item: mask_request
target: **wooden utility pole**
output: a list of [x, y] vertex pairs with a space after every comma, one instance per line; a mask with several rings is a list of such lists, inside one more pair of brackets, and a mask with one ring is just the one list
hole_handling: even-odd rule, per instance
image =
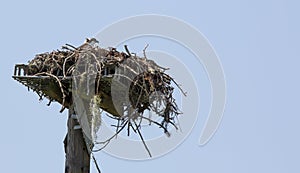
[[79, 125], [78, 120], [74, 118], [73, 118], [75, 113], [72, 105], [69, 109], [69, 112], [67, 124], [68, 130], [67, 135], [64, 141], [66, 157], [65, 166], [65, 173], [89, 173], [90, 171], [90, 154], [88, 149], [84, 140], [82, 129], [75, 129], [74, 127], [78, 125]]

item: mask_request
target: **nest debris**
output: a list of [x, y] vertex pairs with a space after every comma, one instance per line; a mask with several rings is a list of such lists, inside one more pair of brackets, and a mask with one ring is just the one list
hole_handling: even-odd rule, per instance
[[[126, 126], [129, 134], [130, 128], [139, 135], [150, 156], [150, 152], [146, 145], [140, 130], [142, 120], [146, 120], [162, 128], [165, 133], [170, 136], [168, 126], [171, 125], [177, 129], [177, 117], [181, 112], [178, 107], [173, 96], [174, 86], [173, 88], [172, 83], [176, 85], [184, 95], [186, 95], [172, 77], [164, 72], [168, 69], [159, 66], [154, 61], [147, 59], [145, 52], [147, 45], [144, 50], [144, 57], [141, 58], [130, 52], [125, 44], [124, 48], [126, 52], [118, 52], [116, 48], [104, 49], [99, 47], [95, 38], [88, 39], [85, 43], [78, 47], [67, 44], [60, 50], [39, 54], [27, 64], [23, 71], [26, 76], [47, 76], [51, 78], [56, 85], [51, 88], [46, 88], [34, 89], [42, 98], [46, 97], [50, 100], [49, 106], [52, 100], [59, 102], [62, 106], [62, 111], [72, 105], [72, 96], [77, 95], [86, 102], [89, 107], [88, 112], [89, 116], [88, 120], [91, 127], [91, 134], [95, 133], [99, 128], [101, 121], [99, 118], [95, 122], [95, 114], [99, 114], [99, 108], [107, 112], [110, 117], [117, 120], [116, 131], [115, 135], [105, 141], [99, 142], [94, 142], [94, 144], [101, 144], [104, 146], [94, 151], [98, 151], [105, 147], [114, 136], [115, 138]], [[151, 111], [157, 114], [161, 118], [160, 122], [152, 119], [144, 115], [145, 111]], [[53, 93], [48, 91], [53, 89]], [[73, 80], [71, 82], [65, 79]]]

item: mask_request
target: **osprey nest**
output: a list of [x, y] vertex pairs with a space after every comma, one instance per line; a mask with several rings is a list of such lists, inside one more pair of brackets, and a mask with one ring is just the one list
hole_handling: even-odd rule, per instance
[[[154, 61], [147, 59], [144, 48], [144, 57], [141, 58], [130, 52], [125, 44], [125, 52], [119, 52], [114, 48], [104, 49], [99, 47], [96, 39], [92, 38], [87, 40], [83, 45], [77, 47], [67, 44], [60, 50], [39, 54], [26, 65], [16, 65], [15, 75], [15, 79], [21, 82], [37, 93], [41, 99], [45, 97], [51, 101], [58, 101], [62, 106], [62, 111], [66, 108], [70, 108], [73, 104], [76, 111], [78, 107], [84, 107], [87, 115], [88, 113], [88, 125], [95, 127], [89, 133], [97, 131], [101, 122], [100, 118], [95, 118], [95, 116], [99, 117], [103, 110], [107, 112], [110, 117], [118, 120], [116, 135], [124, 128], [132, 129], [139, 134], [143, 141], [140, 131], [141, 126], [139, 122], [146, 120], [160, 127], [169, 137], [168, 126], [171, 125], [177, 129], [177, 116], [180, 112], [173, 96], [174, 86], [177, 86], [184, 95], [185, 94], [171, 76], [164, 72], [168, 69], [159, 66]], [[146, 111], [151, 111], [159, 116], [160, 120], [153, 120], [148, 116], [144, 115]], [[22, 68], [24, 76], [31, 77], [25, 80], [20, 76], [20, 72], [16, 72]]]

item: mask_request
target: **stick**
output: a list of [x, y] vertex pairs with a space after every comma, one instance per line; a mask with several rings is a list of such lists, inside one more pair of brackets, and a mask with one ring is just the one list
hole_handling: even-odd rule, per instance
[[141, 133], [140, 130], [139, 130], [137, 125], [135, 121], [134, 123], [137, 129], [137, 131], [144, 145], [144, 146], [148, 153], [150, 157], [152, 157], [151, 153], [145, 142]]
[[147, 59], [146, 52], [147, 47], [148, 49], [149, 44], [147, 44], [143, 50], [144, 58]]
[[128, 48], [127, 45], [124, 45], [124, 47], [129, 57], [131, 57], [131, 53], [130, 53]]
[[65, 100], [66, 96], [64, 92], [63, 86], [61, 82], [58, 78], [58, 77], [52, 74], [46, 72], [43, 72], [35, 74], [35, 76], [44, 75], [46, 75], [54, 78], [58, 83], [60, 87], [61, 92], [63, 96], [62, 99], [62, 109], [59, 111], [62, 112], [65, 108], [64, 104], [65, 106]]

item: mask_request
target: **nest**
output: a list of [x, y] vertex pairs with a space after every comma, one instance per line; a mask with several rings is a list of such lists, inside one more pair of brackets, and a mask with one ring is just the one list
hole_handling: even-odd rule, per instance
[[[182, 91], [172, 77], [164, 72], [168, 69], [157, 65], [154, 61], [147, 59], [144, 48], [144, 57], [139, 57], [129, 51], [125, 44], [125, 52], [119, 52], [114, 48], [104, 49], [99, 47], [96, 39], [92, 38], [87, 40], [83, 45], [77, 47], [67, 44], [60, 50], [53, 51], [49, 53], [38, 54], [35, 58], [30, 61], [25, 70], [25, 75], [30, 76], [47, 76], [52, 79], [55, 85], [50, 88], [38, 89], [35, 90], [41, 98], [46, 97], [52, 101], [58, 101], [62, 106], [62, 111], [65, 108], [70, 108], [73, 103], [75, 103], [74, 98], [81, 99], [87, 108], [88, 117], [87, 124], [91, 127], [89, 132], [92, 136], [98, 129], [102, 120], [98, 118], [102, 110], [106, 111], [110, 117], [117, 120], [116, 133], [114, 136], [121, 132], [126, 127], [139, 134], [144, 143], [143, 137], [140, 132], [141, 126], [139, 122], [146, 120], [162, 128], [165, 133], [170, 136], [168, 126], [171, 125], [177, 129], [176, 122], [177, 115], [181, 114], [173, 96], [174, 84]], [[144, 115], [145, 111], [151, 111], [156, 113], [162, 119], [158, 122]], [[113, 137], [105, 141], [93, 143], [106, 145]], [[145, 146], [148, 152], [149, 151], [146, 145]]]

